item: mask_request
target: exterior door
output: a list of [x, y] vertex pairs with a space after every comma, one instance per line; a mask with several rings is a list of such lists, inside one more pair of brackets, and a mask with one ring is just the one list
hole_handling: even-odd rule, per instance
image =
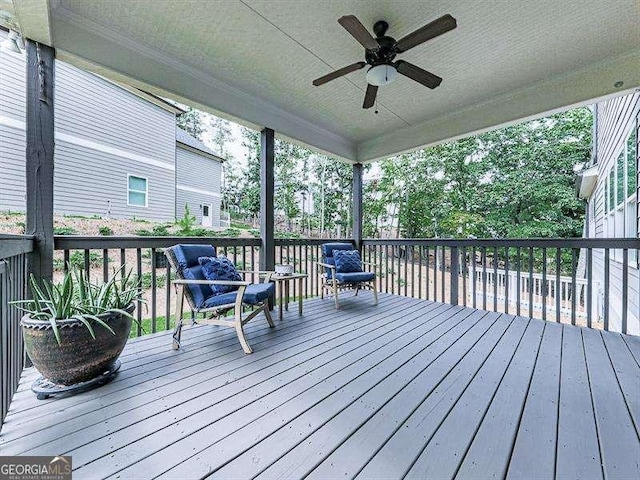
[[212, 205], [210, 204], [204, 204], [202, 207], [202, 226], [205, 227], [212, 227], [213, 223], [212, 214]]

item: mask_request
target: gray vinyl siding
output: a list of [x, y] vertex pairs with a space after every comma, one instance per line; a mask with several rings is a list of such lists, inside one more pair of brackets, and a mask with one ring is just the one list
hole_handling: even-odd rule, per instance
[[[606, 101], [598, 104], [598, 131], [596, 147], [598, 166], [598, 181], [591, 198], [589, 206], [595, 213], [592, 223], [593, 237], [600, 238], [607, 236], [605, 208], [605, 186], [607, 177], [627, 139], [631, 129], [638, 128], [638, 117], [640, 110], [640, 92]], [[613, 258], [615, 252], [611, 251], [610, 272], [610, 285], [609, 292], [604, 292], [604, 251], [596, 249], [593, 253], [593, 277], [597, 284], [594, 290], [597, 294], [595, 299], [594, 310], [600, 314], [605, 295], [608, 295], [611, 307], [609, 314], [610, 330], [621, 331], [622, 300], [623, 288], [621, 260]], [[631, 258], [629, 267], [628, 302], [628, 332], [636, 335], [640, 334], [639, 275], [638, 260]], [[636, 206], [639, 198], [636, 193]]]
[[[220, 202], [222, 166], [221, 162], [207, 156], [199, 154], [178, 144], [176, 151], [177, 194], [177, 216], [182, 217], [184, 212], [185, 204], [189, 205], [190, 212], [196, 216], [198, 223], [202, 223], [202, 204], [212, 204], [212, 225], [217, 228], [220, 224]], [[179, 187], [189, 187], [203, 192], [188, 191]], [[212, 194], [204, 194], [208, 191]]]
[[[4, 125], [5, 122], [0, 122], [0, 211], [5, 210], [22, 211], [25, 207], [25, 190], [24, 169], [26, 150], [26, 135], [24, 129], [24, 125], [26, 114], [26, 92], [25, 63], [22, 55], [0, 49], [0, 116], [12, 123], [17, 123], [20, 127]], [[7, 36], [5, 31], [0, 31], [0, 42]]]
[[25, 185], [25, 156], [26, 140], [24, 130], [8, 127], [4, 125], [0, 125], [0, 211], [24, 211], [26, 190]]
[[[174, 219], [174, 172], [166, 169], [138, 162], [65, 142], [58, 141], [56, 145], [55, 160], [55, 181], [54, 210], [61, 214], [75, 214], [108, 216], [112, 218], [138, 218], [159, 221], [170, 221]], [[147, 199], [148, 207], [143, 207], [128, 205], [128, 174], [147, 178], [148, 195]]]
[[[115, 218], [138, 218], [171, 222], [175, 217], [175, 114], [140, 98], [132, 93], [97, 76], [56, 60], [55, 110], [56, 144], [55, 155], [54, 209], [56, 213], [102, 215], [107, 213], [111, 201], [110, 215]], [[26, 98], [25, 55], [0, 50], [0, 116], [5, 118], [0, 124], [0, 210], [24, 210], [25, 186], [25, 104]], [[148, 178], [148, 207], [127, 206], [127, 173]], [[7, 35], [0, 31], [0, 41]]]
[[56, 130], [67, 133], [148, 157], [173, 165], [175, 152], [175, 115], [138, 97], [131, 93], [95, 75], [58, 61], [56, 65]]

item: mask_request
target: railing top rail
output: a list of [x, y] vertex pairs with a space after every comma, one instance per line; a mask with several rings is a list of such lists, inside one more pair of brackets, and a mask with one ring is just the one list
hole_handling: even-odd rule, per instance
[[260, 239], [248, 238], [206, 237], [167, 237], [145, 236], [79, 236], [72, 235], [68, 236], [54, 236], [54, 245], [56, 250], [91, 249], [148, 248], [166, 248], [180, 243], [187, 244], [198, 244], [213, 245], [217, 247], [256, 246], [262, 245]]
[[363, 239], [363, 245], [414, 246], [478, 247], [513, 247], [562, 248], [597, 248], [640, 249], [640, 239], [636, 238], [555, 238], [517, 239], [458, 239], [433, 238], [429, 239]]
[[18, 255], [31, 252], [33, 251], [34, 240], [34, 236], [18, 235], [10, 235], [0, 234], [0, 259], [7, 258]]
[[295, 239], [279, 238], [275, 238], [275, 246], [300, 245], [321, 245], [327, 243], [354, 243], [354, 239], [332, 239], [324, 238], [320, 239], [314, 238], [301, 238]]

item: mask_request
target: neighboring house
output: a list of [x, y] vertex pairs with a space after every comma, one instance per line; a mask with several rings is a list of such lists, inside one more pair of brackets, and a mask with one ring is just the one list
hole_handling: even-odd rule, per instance
[[220, 226], [222, 160], [212, 150], [180, 128], [176, 128], [176, 140], [177, 144], [176, 155], [176, 214], [178, 218], [184, 214], [185, 205], [189, 205], [190, 212], [195, 215], [199, 223], [206, 227]]
[[[635, 93], [601, 102], [594, 106], [594, 138], [592, 164], [578, 176], [579, 196], [587, 201], [587, 216], [585, 224], [585, 236], [593, 238], [638, 238], [638, 137], [640, 106], [640, 93]], [[610, 287], [608, 292], [604, 291], [605, 264], [603, 250], [596, 248], [593, 252], [593, 277], [598, 283], [594, 290], [593, 309], [602, 319], [605, 294], [610, 300], [610, 329], [620, 331], [622, 314], [623, 266], [622, 250], [611, 251], [610, 272]], [[638, 281], [639, 277], [639, 259], [636, 251], [629, 251], [629, 262], [628, 319], [629, 333], [640, 334]]]
[[[116, 218], [137, 218], [158, 221], [172, 221], [183, 216], [185, 203], [203, 225], [216, 228], [220, 223], [220, 183], [222, 159], [196, 139], [176, 128], [176, 117], [182, 110], [163, 100], [135, 89], [118, 85], [60, 61], [56, 61], [54, 211], [60, 214], [100, 215]], [[25, 105], [26, 87], [24, 55], [0, 50], [0, 210], [25, 210]], [[0, 29], [0, 41], [7, 35]]]

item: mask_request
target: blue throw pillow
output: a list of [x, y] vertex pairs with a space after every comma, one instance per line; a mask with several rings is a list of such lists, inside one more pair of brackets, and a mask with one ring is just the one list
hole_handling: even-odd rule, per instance
[[[227, 258], [223, 256], [218, 257], [199, 257], [198, 261], [202, 269], [204, 277], [208, 280], [242, 281], [242, 278], [237, 271], [233, 263]], [[214, 295], [218, 295], [237, 290], [238, 286], [218, 285], [210, 285]]]
[[358, 250], [334, 250], [333, 254], [337, 273], [343, 273], [362, 272], [362, 264], [359, 252]]

